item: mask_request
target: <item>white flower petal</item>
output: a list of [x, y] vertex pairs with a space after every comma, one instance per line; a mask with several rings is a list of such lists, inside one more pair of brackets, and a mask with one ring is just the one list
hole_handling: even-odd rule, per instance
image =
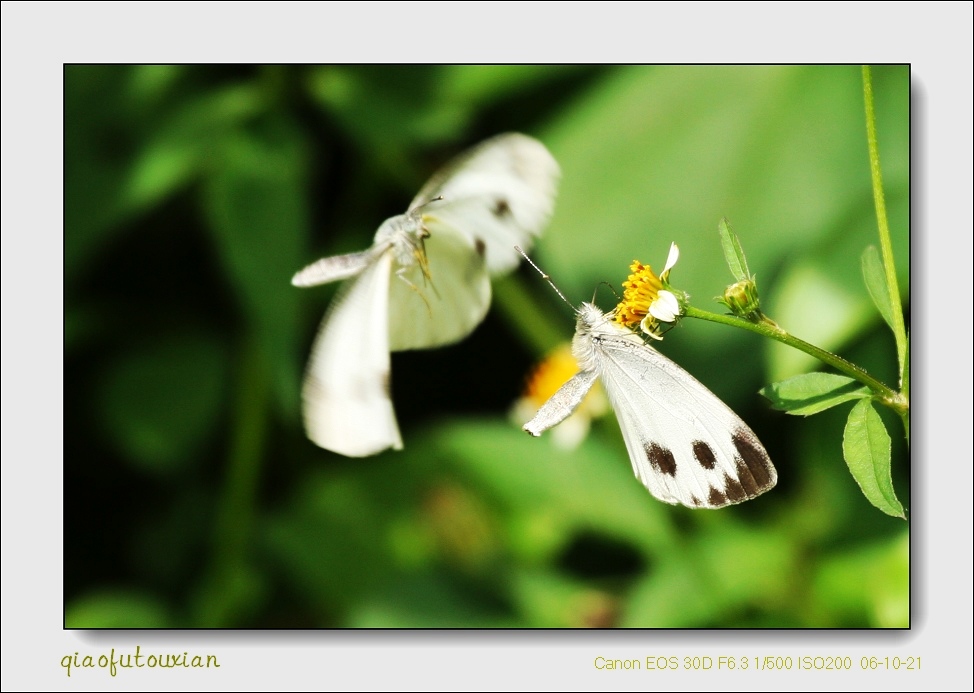
[[648, 313], [661, 322], [674, 322], [680, 314], [680, 308], [679, 303], [674, 294], [666, 290], [662, 290], [658, 292], [657, 298], [649, 307]]
[[657, 327], [653, 324], [651, 315], [647, 315], [640, 323], [640, 327], [643, 332], [650, 337], [659, 341], [663, 339], [653, 328]]
[[667, 272], [675, 265], [678, 260], [679, 256], [679, 251], [678, 247], [674, 241], [671, 245], [665, 266], [664, 265], [663, 273]]

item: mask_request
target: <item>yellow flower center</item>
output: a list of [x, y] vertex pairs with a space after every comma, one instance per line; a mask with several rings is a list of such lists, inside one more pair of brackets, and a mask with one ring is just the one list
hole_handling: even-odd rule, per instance
[[[631, 273], [627, 279], [622, 285], [624, 289], [623, 299], [615, 309], [615, 321], [627, 327], [638, 326], [648, 316], [650, 306], [658, 299], [659, 291], [664, 288], [661, 279], [654, 273], [649, 265], [644, 265], [638, 261], [634, 261], [630, 267]], [[656, 320], [650, 316], [648, 321], [655, 326]]]

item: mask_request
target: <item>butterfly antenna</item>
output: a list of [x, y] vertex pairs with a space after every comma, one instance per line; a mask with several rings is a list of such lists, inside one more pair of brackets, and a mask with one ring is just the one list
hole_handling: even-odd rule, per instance
[[419, 210], [428, 205], [432, 203], [444, 200], [444, 198], [441, 194], [437, 196], [432, 198], [418, 205], [410, 210], [412, 212]]
[[553, 282], [548, 274], [541, 270], [521, 248], [515, 245], [515, 249], [542, 277], [550, 285], [563, 301], [571, 307], [573, 311], [577, 309], [567, 299]]
[[615, 297], [617, 302], [622, 300], [618, 293], [615, 289], [613, 285], [606, 281], [601, 281], [596, 287], [595, 291], [593, 293], [593, 297], [592, 302], [595, 303], [595, 297], [599, 288], [604, 285], [604, 286], [608, 287]]

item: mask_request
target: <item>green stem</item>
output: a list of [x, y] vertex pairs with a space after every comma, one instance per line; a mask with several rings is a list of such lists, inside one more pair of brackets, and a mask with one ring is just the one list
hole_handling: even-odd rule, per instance
[[240, 576], [245, 575], [247, 558], [252, 540], [260, 466], [267, 429], [267, 414], [266, 409], [268, 381], [260, 350], [252, 337], [244, 347], [239, 366], [237, 391], [234, 398], [231, 441], [225, 481], [216, 512], [213, 539], [212, 559], [201, 591], [197, 612], [200, 623], [210, 627], [232, 626], [239, 615], [241, 601], [245, 599], [246, 585], [240, 582]]
[[802, 340], [790, 334], [769, 320], [759, 323], [755, 323], [733, 316], [716, 314], [690, 306], [684, 306], [684, 316], [690, 317], [746, 329], [776, 340], [809, 354], [869, 387], [877, 396], [882, 403], [901, 413], [908, 410], [909, 404], [901, 395], [859, 367], [834, 354]]
[[[910, 348], [909, 339], [907, 339], [906, 350], [906, 356], [902, 381], [902, 395], [908, 402], [910, 395]], [[904, 426], [906, 442], [910, 445], [910, 421], [909, 410], [901, 412], [901, 416]]]
[[896, 273], [882, 182], [882, 176], [876, 131], [875, 113], [870, 68], [867, 64], [862, 69], [867, 136], [873, 192], [877, 218], [880, 244], [892, 312], [892, 325], [896, 343], [901, 377], [904, 373], [907, 349], [906, 331]]

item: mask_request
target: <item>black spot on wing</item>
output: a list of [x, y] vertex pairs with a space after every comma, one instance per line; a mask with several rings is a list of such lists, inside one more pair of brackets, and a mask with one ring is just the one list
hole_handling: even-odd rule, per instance
[[708, 470], [714, 469], [716, 465], [716, 458], [713, 451], [709, 445], [702, 441], [695, 441], [692, 446], [693, 454], [702, 467]]
[[755, 495], [743, 487], [740, 481], [731, 477], [725, 473], [724, 478], [724, 493], [729, 504], [739, 503]]
[[[711, 487], [708, 501], [711, 507], [719, 507], [739, 503], [755, 497], [773, 487], [776, 482], [776, 474], [770, 460], [760, 443], [749, 430], [741, 429], [733, 434], [732, 441], [738, 454], [734, 459], [736, 479], [725, 471], [721, 489]], [[694, 445], [694, 452], [698, 459], [703, 464]]]
[[481, 238], [477, 237], [474, 240], [475, 250], [478, 256], [482, 259], [484, 258], [486, 249], [486, 244]]
[[494, 204], [491, 210], [494, 215], [499, 218], [507, 217], [511, 215], [511, 210], [509, 202], [504, 198], [498, 198], [494, 200]]
[[719, 490], [711, 486], [708, 498], [708, 504], [712, 507], [722, 507], [728, 503], [727, 497]]
[[674, 477], [676, 473], [676, 461], [671, 451], [655, 443], [647, 443], [644, 449], [648, 460], [653, 467], [659, 472]]
[[777, 479], [776, 473], [770, 459], [758, 440], [748, 430], [738, 430], [733, 437], [733, 443], [740, 456], [735, 459], [738, 477], [743, 487], [751, 497], [761, 494], [774, 486]]

